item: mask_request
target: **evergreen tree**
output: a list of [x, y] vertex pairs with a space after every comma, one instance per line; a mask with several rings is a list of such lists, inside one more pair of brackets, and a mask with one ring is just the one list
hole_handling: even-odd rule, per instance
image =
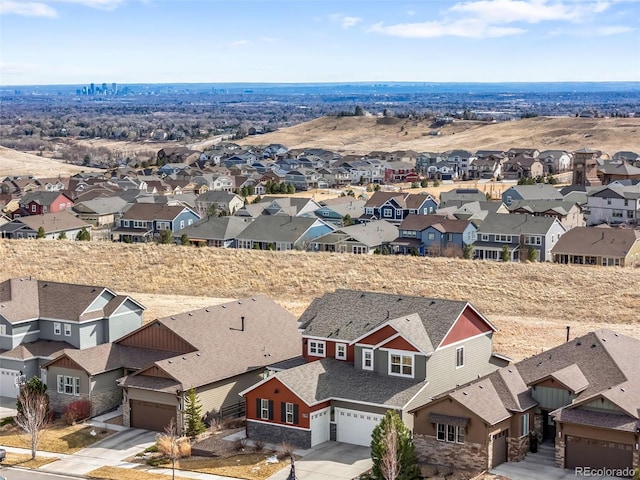
[[372, 477], [377, 480], [412, 480], [420, 478], [420, 472], [417, 466], [417, 459], [411, 433], [395, 410], [388, 410], [382, 420], [374, 429], [372, 434], [371, 453], [373, 462]]
[[84, 227], [77, 233], [76, 237], [76, 241], [90, 241], [90, 234], [87, 229]]
[[536, 262], [538, 259], [538, 253], [537, 249], [533, 248], [529, 248], [527, 252], [527, 260], [530, 262]]
[[354, 112], [354, 116], [364, 116], [364, 112], [361, 106], [356, 106]]
[[58, 237], [58, 240], [65, 240], [67, 239], [66, 232], [65, 233], [64, 231], [60, 233]]
[[180, 241], [181, 241], [181, 245], [185, 246], [190, 244], [190, 240], [188, 235], [186, 233], [182, 233]]
[[472, 259], [473, 257], [474, 248], [472, 244], [468, 244], [463, 247], [463, 258], [466, 259]]
[[160, 238], [160, 242], [158, 243], [165, 244], [172, 244], [173, 242], [173, 234], [171, 230], [163, 230], [161, 233]]
[[46, 234], [44, 229], [41, 225], [37, 230], [36, 239], [41, 239], [46, 237]]
[[509, 262], [511, 259], [510, 251], [508, 246], [506, 245], [504, 245], [501, 252], [500, 258], [502, 262]]
[[343, 226], [349, 226], [354, 225], [355, 222], [354, 221], [350, 215], [351, 214], [346, 214], [343, 218]]
[[194, 437], [199, 434], [204, 432], [206, 428], [202, 420], [202, 407], [196, 395], [195, 389], [191, 388], [188, 392], [188, 395], [185, 400], [185, 414], [187, 422], [186, 429], [186, 435], [190, 437]]

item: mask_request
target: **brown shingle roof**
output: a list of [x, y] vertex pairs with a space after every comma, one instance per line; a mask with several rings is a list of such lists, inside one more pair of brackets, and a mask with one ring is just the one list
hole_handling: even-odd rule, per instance
[[62, 341], [40, 340], [35, 342], [25, 343], [19, 345], [13, 349], [2, 353], [2, 357], [10, 358], [20, 360], [27, 360], [35, 357], [52, 358], [56, 357], [62, 353], [64, 349], [73, 347], [66, 342]]
[[36, 232], [41, 226], [47, 234], [60, 232], [69, 230], [85, 228], [89, 228], [92, 226], [65, 210], [59, 212], [40, 215], [24, 216], [13, 221], [24, 224], [32, 230]]
[[586, 255], [591, 256], [603, 256], [616, 258], [625, 257], [633, 246], [640, 241], [640, 231], [629, 229], [619, 229], [615, 228], [607, 229], [592, 227], [577, 227], [570, 230], [563, 235], [552, 249], [552, 254]]
[[136, 203], [124, 213], [122, 217], [123, 220], [165, 220], [169, 221], [174, 219], [186, 208], [182, 206], [170, 206], [162, 204], [146, 203]]

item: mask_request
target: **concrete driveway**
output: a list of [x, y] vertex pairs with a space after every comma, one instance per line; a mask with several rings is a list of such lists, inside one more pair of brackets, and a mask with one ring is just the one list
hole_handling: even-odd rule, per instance
[[112, 435], [94, 444], [58, 461], [42, 466], [40, 470], [49, 472], [83, 474], [102, 466], [117, 466], [123, 463], [126, 458], [133, 456], [156, 442], [156, 432], [138, 429], [128, 429]]
[[3, 418], [11, 416], [15, 416], [17, 412], [16, 409], [16, 398], [4, 397], [0, 397], [0, 418]]
[[[326, 442], [314, 448], [306, 455], [295, 462], [296, 475], [299, 480], [351, 480], [371, 468], [372, 464], [370, 448], [337, 442]], [[289, 473], [290, 469], [286, 468], [272, 476], [267, 480], [285, 480]]]
[[[562, 469], [549, 465], [544, 465], [537, 461], [528, 454], [522, 462], [506, 462], [491, 470], [490, 473], [504, 476], [514, 480], [576, 480], [578, 477], [573, 469]], [[599, 480], [619, 480], [618, 477], [589, 476], [590, 479]]]

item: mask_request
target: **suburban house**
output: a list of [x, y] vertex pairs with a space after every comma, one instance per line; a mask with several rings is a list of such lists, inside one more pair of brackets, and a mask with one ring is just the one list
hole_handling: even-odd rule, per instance
[[20, 207], [18, 211], [13, 212], [13, 219], [20, 216], [39, 215], [49, 213], [56, 213], [71, 208], [74, 204], [73, 200], [63, 193], [56, 191], [36, 191], [25, 194], [19, 201]]
[[398, 235], [398, 227], [384, 220], [378, 220], [349, 226], [339, 227], [334, 231], [313, 240], [310, 249], [314, 251], [365, 254], [381, 253], [384, 249], [388, 249], [390, 244]]
[[566, 230], [555, 217], [537, 216], [526, 214], [517, 215], [489, 214], [479, 226], [477, 232], [477, 239], [474, 245], [474, 258], [482, 260], [489, 260], [500, 261], [503, 249], [507, 248], [510, 261], [525, 261], [528, 257], [528, 250], [533, 249], [537, 250], [537, 261], [552, 261], [551, 251]]
[[547, 150], [540, 153], [537, 158], [544, 164], [545, 173], [550, 174], [555, 174], [570, 171], [572, 167], [572, 157], [570, 153], [562, 150]]
[[261, 202], [246, 205], [242, 208], [236, 211], [235, 215], [243, 217], [250, 217], [255, 218], [263, 215], [272, 216], [300, 216], [313, 217], [315, 211], [319, 209], [320, 205], [312, 199], [307, 198], [267, 196], [263, 198]]
[[522, 178], [535, 178], [544, 175], [545, 172], [543, 163], [538, 159], [524, 154], [522, 154], [508, 160], [502, 164], [502, 175], [505, 180], [518, 180]]
[[435, 212], [438, 207], [436, 200], [430, 194], [415, 194], [399, 192], [387, 192], [377, 191], [366, 202], [364, 208], [364, 215], [357, 219], [361, 222], [376, 220], [384, 220], [397, 224], [401, 223], [404, 218], [410, 214], [420, 214], [424, 215]]
[[446, 163], [450, 165], [454, 172], [454, 177], [459, 177], [468, 176], [470, 165], [478, 158], [474, 153], [464, 150], [456, 149], [444, 153], [443, 155], [446, 159]]
[[[116, 340], [139, 327], [142, 323], [143, 306], [130, 297], [117, 294], [106, 287], [78, 285], [25, 278], [13, 278], [0, 283], [0, 388], [1, 396], [14, 398], [18, 395], [17, 381], [25, 381], [37, 375], [47, 384], [47, 372], [41, 369], [46, 363], [59, 355], [65, 349], [87, 349]], [[73, 398], [78, 388], [77, 380], [72, 375], [61, 378], [48, 377], [50, 401], [54, 407], [62, 406], [55, 392], [61, 390]], [[57, 383], [63, 386], [54, 387]]]
[[37, 238], [38, 232], [42, 227], [46, 239], [58, 239], [61, 235], [70, 240], [75, 240], [78, 233], [85, 229], [90, 233], [92, 226], [65, 210], [55, 213], [50, 213], [39, 215], [33, 215], [15, 218], [14, 220], [0, 227], [0, 238], [17, 239], [25, 238], [28, 239], [33, 239]]
[[127, 205], [127, 201], [119, 197], [100, 197], [90, 200], [82, 201], [77, 203], [73, 206], [73, 210], [81, 220], [90, 223], [95, 227], [102, 228], [115, 226], [116, 221], [125, 209]]
[[297, 191], [304, 191], [315, 188], [318, 188], [318, 183], [321, 177], [315, 170], [308, 168], [299, 168], [288, 171], [285, 176], [285, 183], [294, 185]]
[[502, 156], [496, 155], [489, 155], [485, 157], [476, 159], [468, 168], [468, 177], [471, 179], [497, 179], [498, 177], [502, 177], [502, 167], [504, 159]]
[[508, 208], [514, 201], [525, 200], [529, 201], [534, 200], [562, 200], [563, 196], [560, 191], [551, 185], [539, 183], [534, 185], [519, 185], [513, 186], [504, 191], [502, 195], [502, 201]]
[[242, 392], [246, 401], [246, 432], [248, 437], [278, 443], [284, 440], [299, 447], [308, 448], [330, 440], [366, 446], [370, 445], [372, 431], [388, 409], [398, 410], [405, 421], [412, 425], [411, 409], [429, 402], [431, 398], [459, 384], [465, 383], [507, 364], [508, 360], [492, 352], [492, 336], [496, 328], [468, 302], [349, 290], [337, 290], [314, 300], [299, 319], [302, 331], [302, 358], [295, 367], [290, 363], [271, 365], [273, 374]]
[[520, 214], [530, 214], [536, 216], [545, 216], [557, 218], [566, 230], [581, 226], [585, 226], [586, 222], [583, 210], [577, 203], [564, 200], [519, 200], [514, 202], [508, 207], [509, 213]]
[[265, 296], [256, 296], [154, 320], [109, 345], [103, 345], [81, 352], [68, 351], [47, 365], [49, 378], [70, 375], [79, 379], [79, 392], [75, 395], [91, 400], [94, 411], [99, 412], [123, 404], [123, 424], [129, 427], [163, 431], [173, 417], [179, 431], [183, 431], [185, 399], [191, 387], [195, 389], [204, 413], [211, 416], [243, 415], [244, 409], [239, 392], [260, 381], [267, 365], [296, 357], [299, 353], [300, 334], [294, 316]]
[[125, 212], [118, 221], [117, 226], [112, 232], [114, 240], [137, 242], [146, 242], [159, 238], [162, 231], [171, 231], [174, 236], [179, 231], [199, 220], [200, 216], [190, 208], [185, 206], [174, 206], [151, 203], [136, 203]]
[[486, 194], [475, 188], [471, 189], [456, 188], [451, 190], [440, 193], [439, 200], [441, 209], [447, 206], [448, 202], [458, 202], [465, 203], [477, 201], [484, 202], [487, 200]]
[[337, 198], [321, 202], [321, 207], [313, 213], [326, 222], [329, 222], [337, 226], [343, 226], [345, 218], [355, 220], [364, 214], [364, 206], [366, 202], [363, 200], [357, 200], [351, 197], [339, 197]]
[[638, 369], [640, 341], [606, 329], [602, 329], [571, 340], [552, 349], [496, 371], [485, 377], [447, 392], [432, 402], [414, 409], [414, 441], [419, 458], [434, 463], [464, 468], [489, 469], [507, 461], [519, 461], [529, 454], [530, 432], [534, 432], [555, 450], [555, 466], [561, 468], [589, 467], [594, 468], [628, 469], [639, 464], [638, 435], [640, 424], [640, 378]]
[[462, 256], [465, 246], [473, 244], [476, 240], [477, 227], [472, 221], [462, 220], [440, 215], [423, 215], [411, 214], [404, 219], [399, 228], [399, 236], [392, 243], [395, 253], [440, 256]]
[[200, 212], [201, 216], [207, 216], [211, 208], [214, 207], [215, 211], [220, 214], [231, 215], [243, 207], [245, 202], [239, 195], [222, 190], [213, 190], [200, 194], [195, 201], [195, 207], [197, 212]]
[[190, 243], [199, 246], [206, 245], [206, 246], [226, 248], [235, 248], [236, 237], [247, 227], [249, 221], [245, 219], [237, 217], [208, 217], [176, 232], [175, 242], [181, 241], [182, 235], [186, 235]]
[[621, 161], [619, 162], [607, 162], [598, 168], [598, 176], [601, 180], [602, 184], [605, 185], [618, 180], [623, 180], [640, 181], [640, 168], [632, 165], [626, 161]]
[[629, 267], [630, 266], [640, 266], [640, 231], [626, 228], [579, 227], [565, 233], [552, 249], [553, 261], [557, 263], [568, 264]]
[[253, 220], [236, 237], [235, 248], [246, 249], [277, 250], [275, 251], [298, 249], [306, 250], [315, 239], [334, 230], [333, 226], [317, 218], [301, 217], [291, 217], [280, 215], [274, 216], [260, 216]]
[[640, 217], [640, 185], [624, 186], [611, 184], [606, 186], [596, 187], [587, 192], [587, 201], [584, 207], [587, 225], [597, 225], [602, 223], [613, 224], [637, 224]]
[[391, 161], [386, 164], [384, 177], [386, 183], [408, 183], [415, 182], [420, 180], [419, 176], [416, 172], [415, 163], [413, 163], [402, 161]]

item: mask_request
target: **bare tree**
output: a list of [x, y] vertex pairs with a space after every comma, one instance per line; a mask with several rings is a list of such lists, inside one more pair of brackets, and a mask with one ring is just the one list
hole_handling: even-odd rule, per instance
[[175, 480], [175, 462], [181, 458], [187, 457], [191, 455], [191, 445], [189, 439], [178, 435], [174, 417], [172, 418], [169, 424], [165, 429], [165, 434], [157, 434], [157, 442], [158, 450], [171, 460], [172, 466], [172, 479]]
[[397, 480], [399, 472], [398, 451], [398, 432], [394, 425], [391, 427], [384, 431], [383, 440], [386, 447], [384, 454], [381, 459], [380, 464], [380, 471], [386, 480]]
[[15, 422], [28, 434], [31, 436], [31, 447], [32, 459], [35, 459], [38, 444], [41, 434], [47, 427], [49, 415], [49, 407], [48, 395], [42, 391], [31, 388], [27, 384], [21, 388], [18, 400], [21, 405], [21, 410], [15, 418]]

